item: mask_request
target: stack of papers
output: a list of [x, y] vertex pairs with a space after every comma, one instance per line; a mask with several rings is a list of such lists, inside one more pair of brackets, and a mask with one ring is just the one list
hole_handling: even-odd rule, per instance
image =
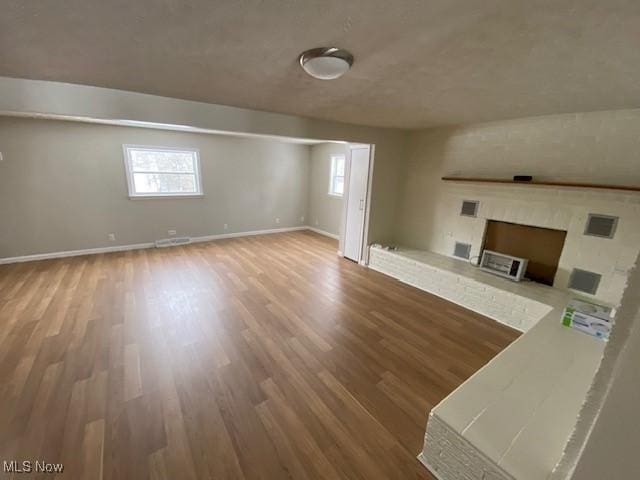
[[563, 325], [567, 326], [599, 338], [607, 340], [613, 324], [613, 309], [610, 307], [593, 303], [580, 299], [572, 299], [564, 310], [562, 320]]

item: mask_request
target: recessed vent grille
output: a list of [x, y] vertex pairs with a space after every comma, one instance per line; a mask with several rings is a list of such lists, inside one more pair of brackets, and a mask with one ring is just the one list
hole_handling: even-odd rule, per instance
[[594, 214], [589, 214], [584, 234], [587, 235], [605, 238], [613, 238], [616, 228], [618, 220], [618, 217]]
[[460, 242], [456, 242], [455, 245], [453, 255], [456, 257], [464, 259], [469, 259], [470, 256], [471, 244], [462, 243]]
[[594, 295], [598, 288], [601, 278], [600, 274], [575, 268], [574, 268], [571, 274], [569, 284], [569, 288], [575, 290]]
[[155, 240], [155, 244], [157, 248], [169, 247], [171, 246], [182, 245], [191, 243], [191, 237], [176, 237], [175, 238]]
[[460, 215], [465, 216], [473, 217], [477, 217], [478, 210], [479, 206], [479, 202], [477, 201], [463, 200]]

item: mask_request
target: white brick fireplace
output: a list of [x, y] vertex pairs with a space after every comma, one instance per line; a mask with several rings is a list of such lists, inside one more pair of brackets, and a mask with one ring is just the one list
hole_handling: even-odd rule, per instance
[[[480, 255], [487, 219], [568, 231], [553, 286], [562, 290], [567, 288], [571, 271], [575, 268], [596, 272], [603, 276], [595, 297], [615, 306], [620, 300], [628, 274], [628, 270], [640, 250], [640, 196], [636, 193], [626, 193], [564, 188], [555, 188], [519, 185], [448, 184], [442, 187], [433, 217], [435, 223], [430, 226], [431, 235], [424, 249], [451, 257], [456, 241], [471, 244], [471, 257]], [[589, 213], [617, 216], [619, 220], [614, 237], [610, 239], [584, 235], [585, 227]], [[460, 216], [460, 211], [463, 200], [476, 200], [480, 202], [477, 217]]]

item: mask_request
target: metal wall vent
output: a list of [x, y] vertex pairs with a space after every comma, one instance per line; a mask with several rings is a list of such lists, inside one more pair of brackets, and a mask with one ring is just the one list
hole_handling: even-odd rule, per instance
[[473, 217], [477, 217], [478, 210], [479, 206], [479, 202], [477, 201], [463, 200], [460, 215], [465, 216]]
[[470, 257], [471, 244], [468, 244], [459, 242], [455, 242], [455, 245], [453, 255], [456, 257], [464, 259], [469, 259]]
[[597, 273], [574, 268], [571, 274], [569, 282], [569, 288], [575, 290], [590, 294], [595, 295], [601, 279], [601, 275]]
[[173, 238], [156, 240], [154, 245], [158, 248], [168, 247], [178, 245], [190, 244], [193, 240], [189, 237], [175, 237]]
[[604, 238], [613, 238], [616, 228], [618, 220], [618, 217], [605, 215], [593, 214], [589, 214], [584, 234], [592, 236], [596, 236]]

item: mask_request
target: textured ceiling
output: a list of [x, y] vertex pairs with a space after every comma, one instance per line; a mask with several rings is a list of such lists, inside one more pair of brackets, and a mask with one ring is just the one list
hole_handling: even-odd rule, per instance
[[[640, 0], [354, 0], [293, 1], [137, 0], [0, 0], [0, 75], [84, 84], [367, 125], [414, 128], [560, 113], [640, 107]], [[296, 62], [299, 52], [316, 46], [341, 46], [355, 54], [355, 67], [341, 79], [328, 82], [307, 77]]]

